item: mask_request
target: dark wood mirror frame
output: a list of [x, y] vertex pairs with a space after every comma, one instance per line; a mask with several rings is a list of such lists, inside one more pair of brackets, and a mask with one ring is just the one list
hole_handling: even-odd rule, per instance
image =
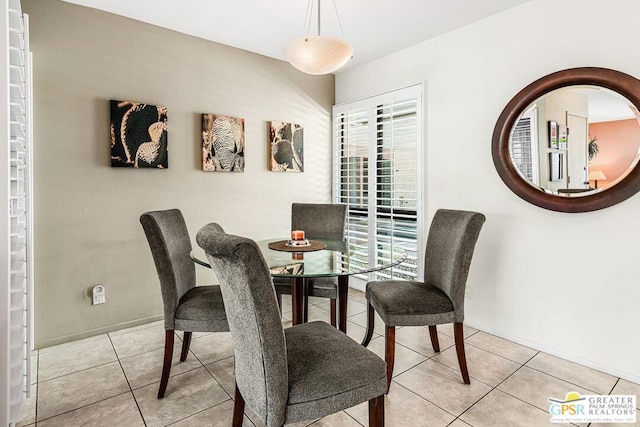
[[506, 106], [499, 117], [493, 132], [492, 143], [493, 162], [500, 177], [515, 194], [530, 203], [549, 210], [572, 213], [594, 211], [614, 205], [632, 196], [640, 190], [640, 162], [617, 184], [601, 192], [579, 197], [565, 197], [547, 193], [534, 187], [520, 175], [511, 160], [509, 145], [511, 130], [525, 109], [542, 96], [554, 90], [569, 86], [582, 85], [592, 85], [606, 88], [618, 93], [626, 98], [640, 111], [640, 80], [621, 72], [609, 69], [592, 67], [582, 67], [555, 72], [537, 80], [520, 91]]

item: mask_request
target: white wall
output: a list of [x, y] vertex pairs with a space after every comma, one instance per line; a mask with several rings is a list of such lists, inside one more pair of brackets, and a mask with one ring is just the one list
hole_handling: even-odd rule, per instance
[[551, 72], [578, 66], [597, 66], [616, 69], [640, 78], [640, 61], [636, 52], [637, 29], [640, 4], [637, 0], [615, 0], [604, 2], [576, 0], [533, 0], [528, 3], [385, 58], [339, 74], [336, 78], [336, 99], [339, 104], [426, 80], [425, 189], [429, 222], [437, 208], [475, 209], [486, 214], [487, 221], [481, 234], [471, 268], [465, 322], [481, 329], [640, 383], [640, 339], [640, 286], [636, 269], [640, 253], [640, 231], [637, 220], [640, 209], [640, 194], [615, 206], [598, 212], [571, 214], [548, 211], [526, 203], [508, 189], [496, 173], [491, 156], [491, 137], [496, 120], [507, 102], [527, 84]]
[[[279, 61], [99, 11], [54, 0], [22, 0], [23, 8], [31, 16], [31, 45], [34, 56], [35, 182], [35, 317], [36, 346], [41, 347], [163, 317], [158, 279], [139, 219], [141, 213], [154, 209], [181, 208], [194, 241], [197, 230], [207, 222], [220, 222], [228, 231], [258, 239], [288, 234], [290, 226], [290, 206], [293, 201], [323, 202], [330, 201], [331, 175], [331, 107], [334, 101], [334, 77], [305, 75]], [[169, 168], [165, 170], [110, 168], [109, 103], [110, 99], [144, 102], [168, 107]], [[245, 173], [201, 172], [201, 112], [244, 117], [246, 133]], [[267, 171], [267, 123], [271, 119], [304, 125], [305, 172], [301, 173], [279, 173]], [[106, 286], [106, 304], [93, 307], [87, 291], [98, 282]], [[198, 270], [203, 283], [214, 280], [211, 271]]]

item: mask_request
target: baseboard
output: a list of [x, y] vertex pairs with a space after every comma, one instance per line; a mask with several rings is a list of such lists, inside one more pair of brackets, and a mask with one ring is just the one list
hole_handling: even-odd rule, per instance
[[624, 379], [640, 385], [640, 376], [634, 375], [624, 371], [583, 358], [574, 354], [567, 353], [541, 344], [521, 337], [510, 334], [500, 330], [477, 323], [469, 322], [464, 323], [474, 328], [511, 341], [554, 356], [606, 373], [610, 375]]
[[116, 331], [149, 323], [164, 319], [164, 315], [157, 315], [141, 319], [138, 319], [109, 326], [90, 330], [75, 334], [68, 335], [52, 339], [36, 342], [34, 346], [36, 350], [52, 346], [103, 334]]

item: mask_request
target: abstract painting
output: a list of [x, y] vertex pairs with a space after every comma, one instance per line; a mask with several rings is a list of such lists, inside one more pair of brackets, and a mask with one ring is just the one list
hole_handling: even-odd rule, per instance
[[269, 164], [270, 171], [289, 172], [303, 172], [304, 167], [303, 150], [303, 128], [299, 125], [276, 121], [269, 121], [269, 149], [270, 153]]
[[220, 171], [243, 172], [245, 163], [244, 154], [245, 138], [244, 119], [221, 115], [207, 114], [202, 114], [202, 165], [203, 171]]
[[137, 102], [110, 100], [111, 120], [111, 167], [153, 168], [168, 168], [167, 129], [167, 107], [150, 105]]

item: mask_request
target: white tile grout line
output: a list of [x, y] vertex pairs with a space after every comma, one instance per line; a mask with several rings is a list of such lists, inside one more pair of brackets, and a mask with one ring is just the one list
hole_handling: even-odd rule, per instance
[[136, 398], [128, 378], [121, 363], [120, 358], [118, 355], [114, 345], [109, 334], [107, 334], [110, 343], [116, 356], [120, 368], [129, 388], [129, 392], [134, 400], [135, 403], [141, 418], [145, 427], [147, 426], [147, 424], [143, 414], [139, 405]]
[[[596, 394], [601, 394], [584, 386], [579, 384], [577, 384], [566, 379], [553, 375], [549, 373], [533, 367], [527, 365], [526, 367], [537, 372], [544, 374], [551, 377], [570, 384], [590, 391]], [[611, 377], [616, 378], [616, 380], [615, 384], [617, 384], [617, 382], [621, 379], [618, 377]], [[539, 351], [538, 354], [541, 353], [547, 354], [546, 353]], [[591, 368], [588, 369], [593, 369], [594, 371], [601, 372]], [[529, 359], [528, 363], [531, 359]], [[565, 360], [567, 359], [563, 359], [561, 360]], [[581, 365], [579, 366], [583, 366], [585, 365]], [[610, 394], [611, 390], [609, 393]]]
[[105, 366], [109, 364], [111, 364], [117, 361], [118, 361], [118, 359], [102, 363], [82, 369], [64, 374], [44, 380], [38, 382], [38, 384], [46, 383], [55, 380], [71, 375], [75, 374], [99, 367]]
[[[496, 390], [497, 390], [519, 400], [528, 405], [538, 410], [542, 410], [534, 405], [521, 399], [506, 392], [502, 390], [498, 390], [497, 387], [503, 383], [521, 369], [526, 363], [536, 356], [534, 354], [525, 364], [521, 364], [518, 368], [495, 386], [491, 386], [483, 382], [482, 383], [493, 388], [488, 392], [475, 402], [459, 415], [455, 418], [457, 419], [460, 418], [463, 414], [467, 412], [474, 406], [487, 396], [487, 395]], [[461, 419], [461, 421], [466, 422]]]
[[359, 425], [364, 427], [363, 424], [362, 424], [347, 412], [345, 411], [347, 410], [342, 410], [344, 411], [340, 411], [342, 412], [346, 414], [346, 415], [352, 419]]
[[[36, 422], [27, 426], [36, 425], [41, 422], [72, 412], [79, 410], [98, 403], [129, 393], [133, 394], [131, 390], [128, 390], [110, 397], [99, 400], [85, 405], [53, 415], [47, 418], [39, 420], [36, 418]], [[135, 395], [134, 398], [135, 400]]]

